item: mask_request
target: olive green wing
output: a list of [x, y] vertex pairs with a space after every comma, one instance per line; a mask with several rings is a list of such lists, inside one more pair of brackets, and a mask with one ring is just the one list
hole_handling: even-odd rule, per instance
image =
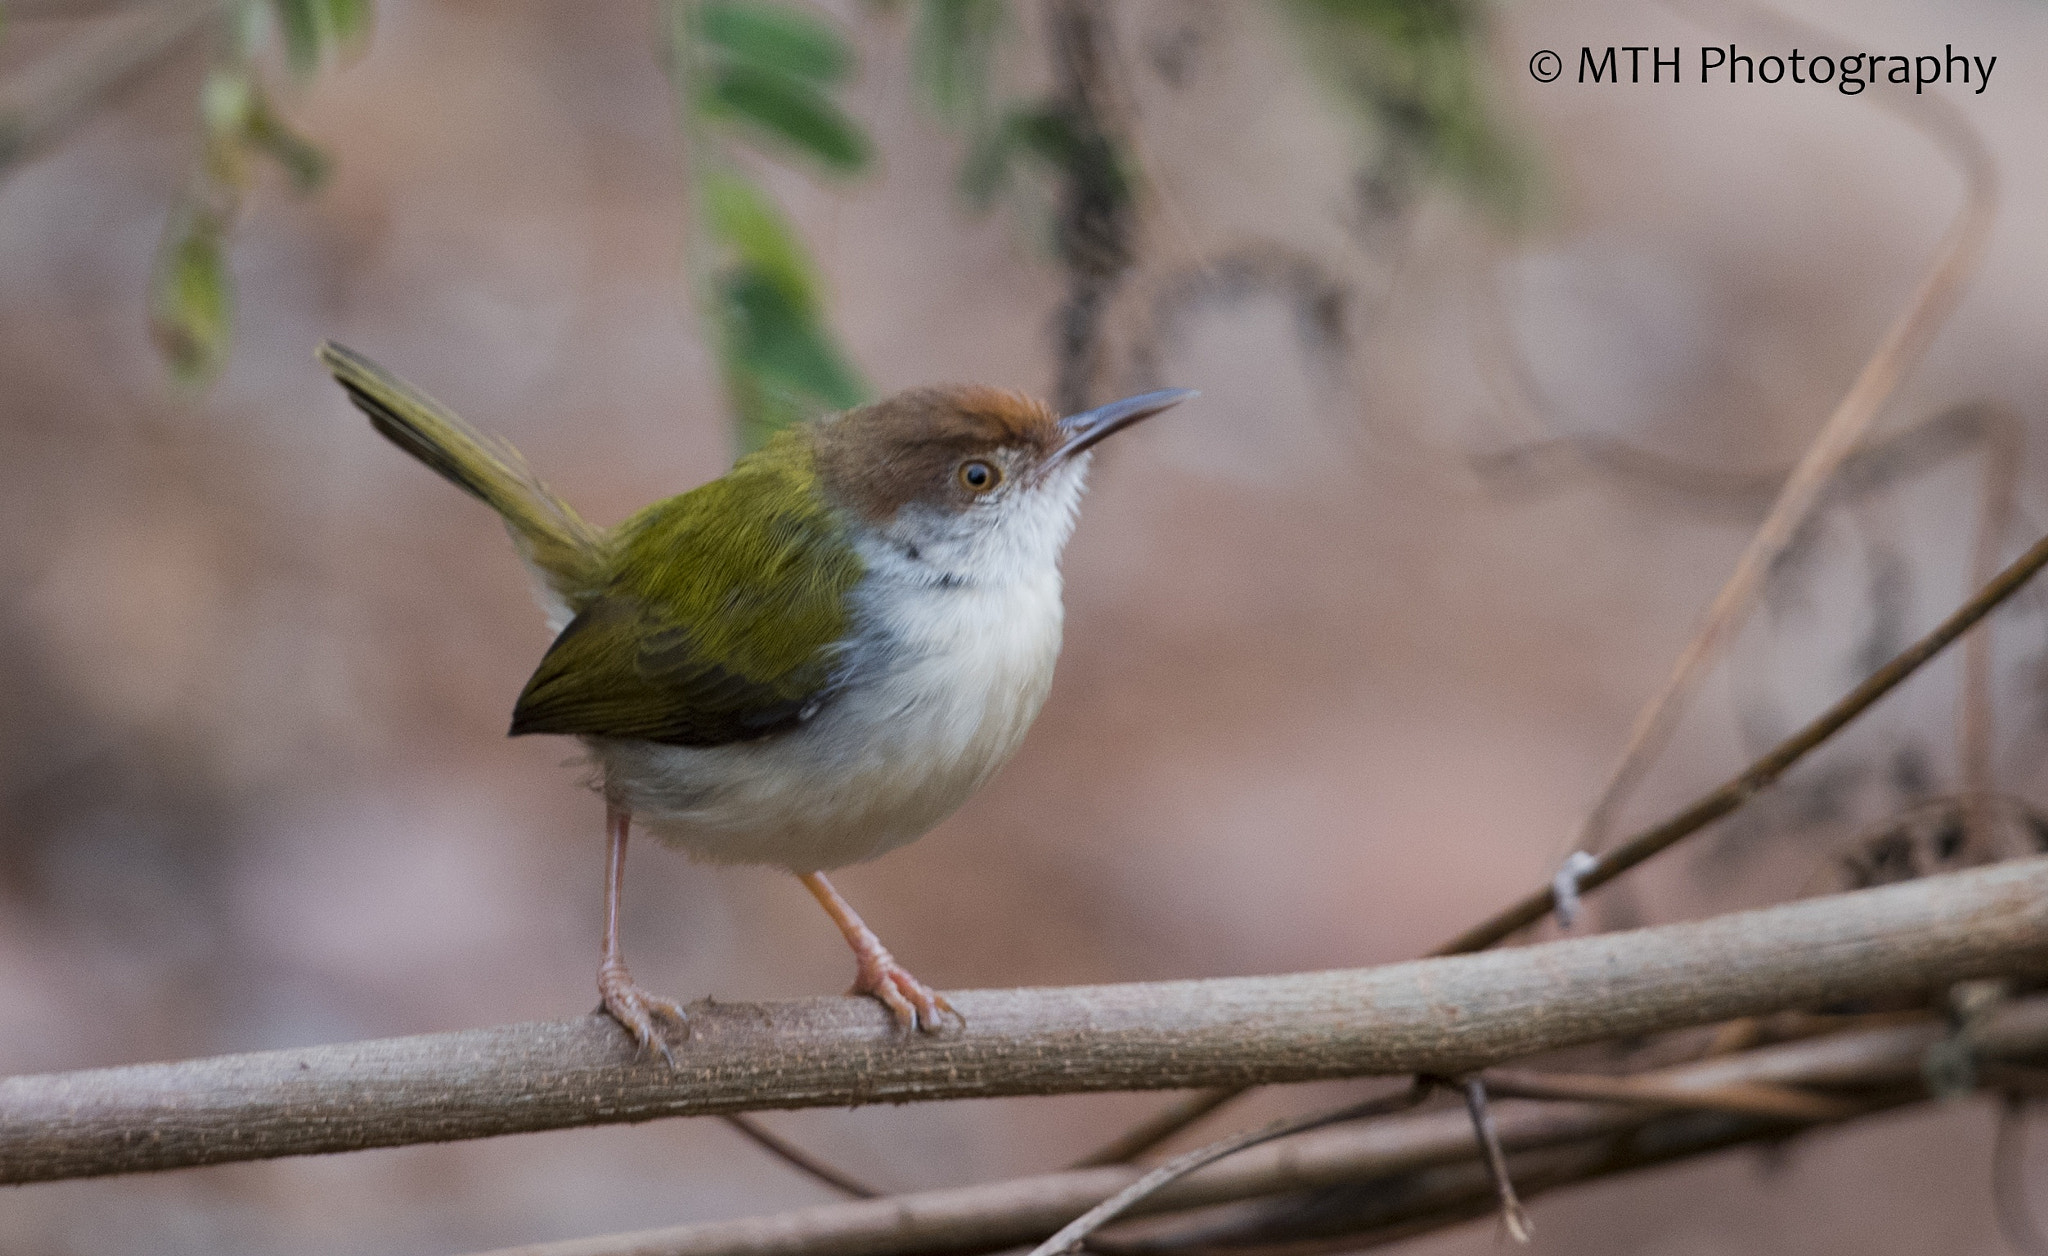
[[761, 737], [795, 726], [829, 696], [832, 678], [830, 664], [797, 668], [766, 678], [751, 677], [710, 657], [695, 632], [631, 597], [607, 596], [594, 601], [567, 626], [539, 665], [515, 706], [511, 734], [556, 733], [644, 740], [687, 746], [712, 746]]
[[511, 733], [562, 733], [705, 747], [753, 739], [794, 728], [829, 700], [840, 677], [841, 645], [849, 630], [847, 598], [864, 570], [841, 522], [820, 500], [810, 477], [809, 448], [779, 441], [738, 465], [728, 477], [650, 508], [621, 527], [614, 576], [558, 637], [529, 681], [515, 709]]

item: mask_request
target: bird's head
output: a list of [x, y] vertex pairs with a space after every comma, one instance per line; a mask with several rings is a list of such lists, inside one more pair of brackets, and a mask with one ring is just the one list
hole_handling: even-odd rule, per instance
[[833, 417], [815, 428], [816, 465], [822, 488], [855, 517], [866, 537], [945, 577], [972, 582], [1056, 564], [1072, 525], [1092, 447], [1106, 437], [1195, 395], [1189, 390], [1152, 391], [1059, 419], [1045, 403], [1018, 393], [978, 385], [916, 388]]

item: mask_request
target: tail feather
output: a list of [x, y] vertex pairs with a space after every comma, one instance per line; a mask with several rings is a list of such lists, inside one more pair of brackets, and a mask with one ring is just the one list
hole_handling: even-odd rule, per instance
[[318, 356], [379, 433], [454, 484], [488, 504], [503, 517], [526, 558], [559, 597], [572, 605], [590, 594], [606, 549], [606, 533], [584, 521], [537, 477], [511, 445], [482, 434], [423, 393], [353, 351], [331, 341], [319, 346]]

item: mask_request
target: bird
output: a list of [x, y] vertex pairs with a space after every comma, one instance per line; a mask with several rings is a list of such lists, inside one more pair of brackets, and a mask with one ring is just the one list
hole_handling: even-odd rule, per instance
[[563, 734], [582, 740], [606, 807], [605, 927], [597, 982], [603, 1006], [639, 1046], [676, 1062], [665, 1029], [689, 1033], [684, 1007], [634, 982], [619, 939], [626, 849], [633, 826], [703, 862], [775, 866], [796, 875], [836, 923], [857, 959], [852, 994], [878, 998], [901, 1031], [938, 1032], [952, 1004], [904, 968], [825, 876], [920, 838], [986, 783], [1016, 751], [1046, 698], [1063, 638], [1061, 555], [1072, 531], [1094, 446], [1107, 437], [1198, 394], [1181, 388], [1150, 391], [1064, 417], [1022, 393], [978, 385], [923, 386], [780, 430], [720, 478], [648, 506], [611, 529], [589, 524], [537, 477], [511, 444], [488, 436], [371, 360], [330, 340], [317, 355], [378, 433], [500, 514], [531, 575], [554, 637], [513, 706], [510, 735]]

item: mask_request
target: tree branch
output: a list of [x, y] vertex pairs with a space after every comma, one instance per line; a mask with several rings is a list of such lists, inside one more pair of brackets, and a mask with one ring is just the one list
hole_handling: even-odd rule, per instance
[[743, 1110], [1116, 1090], [1189, 1088], [1381, 1074], [1460, 1074], [1530, 1052], [1843, 1000], [1928, 988], [1968, 978], [2048, 970], [2048, 859], [2034, 859], [1692, 923], [1372, 969], [1132, 985], [955, 993], [966, 1027], [943, 1035], [902, 1037], [877, 1003], [851, 998], [692, 1006], [693, 1037], [678, 1046], [676, 1068], [640, 1058], [613, 1021], [597, 1017], [322, 1047], [0, 1080], [0, 1182], [25, 1182]]
[[[913, 1256], [990, 1251], [1034, 1242], [1141, 1178], [1143, 1169], [1121, 1166], [1077, 1170], [858, 1203], [824, 1205], [777, 1215], [674, 1227], [508, 1249], [490, 1256]], [[1134, 1206], [1131, 1216], [1155, 1215], [1256, 1198], [1375, 1181], [1447, 1167], [1467, 1167], [1480, 1210], [1493, 1199], [1466, 1113], [1453, 1108], [1289, 1137], [1193, 1172]], [[1945, 1024], [1928, 1019], [1917, 1024], [1852, 1030], [1614, 1080], [1668, 1093], [1705, 1094], [1741, 1087], [1848, 1084], [1891, 1088], [1918, 1082], [1924, 1052], [1951, 1031]], [[1656, 1126], [1653, 1114], [1621, 1104], [1503, 1102], [1497, 1106], [1501, 1141], [1511, 1154], [1612, 1140], [1631, 1131]], [[1972, 1038], [1979, 1052], [1998, 1059], [2048, 1053], [2048, 997], [2013, 1003], [1992, 1014]]]

